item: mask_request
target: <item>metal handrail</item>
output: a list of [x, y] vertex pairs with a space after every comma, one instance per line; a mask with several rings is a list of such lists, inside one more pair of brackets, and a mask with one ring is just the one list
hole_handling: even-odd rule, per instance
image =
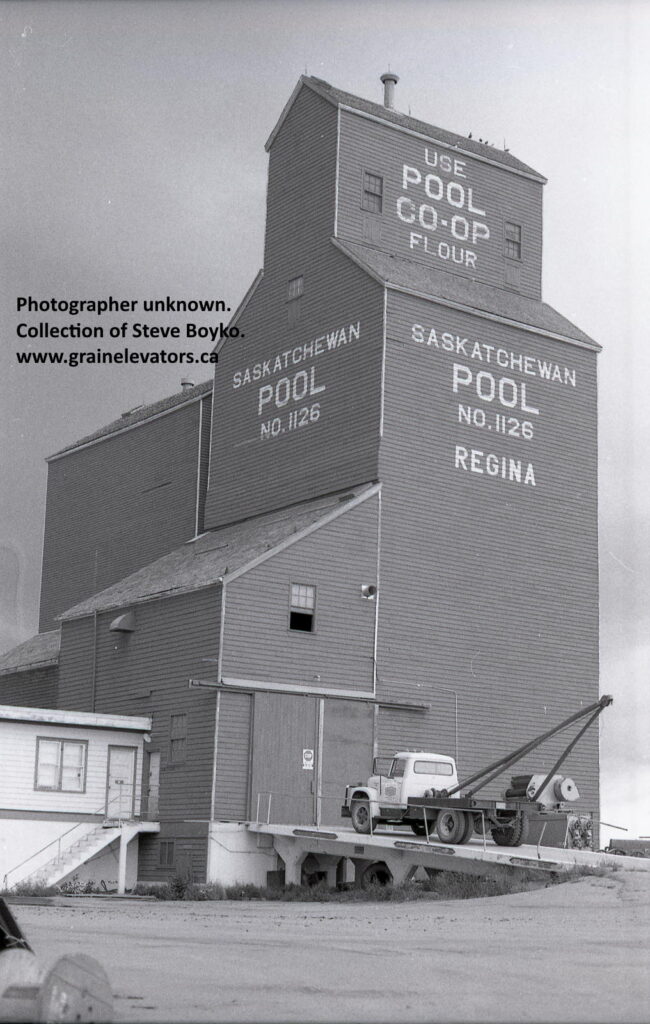
[[[82, 825], [88, 823], [85, 821], [78, 822], [69, 829], [36, 851], [6, 872], [3, 879], [3, 888], [7, 890], [9, 876], [56, 844], [58, 847], [56, 858], [61, 857], [61, 840], [72, 833]], [[108, 809], [105, 800], [101, 807], [91, 813], [97, 815]], [[117, 794], [111, 802], [116, 799], [121, 798], [121, 794]], [[103, 815], [105, 821], [106, 814]], [[49, 863], [49, 860], [44, 863]], [[122, 820], [118, 818], [118, 821]]]

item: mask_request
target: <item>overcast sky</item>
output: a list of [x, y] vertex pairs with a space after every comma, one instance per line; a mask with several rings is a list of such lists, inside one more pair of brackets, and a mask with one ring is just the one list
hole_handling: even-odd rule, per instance
[[544, 299], [605, 346], [600, 361], [601, 690], [614, 693], [617, 702], [602, 717], [603, 819], [650, 836], [650, 746], [648, 742], [650, 493], [646, 447], [650, 434], [648, 327], [650, 320], [649, 205], [648, 201], [650, 4], [644, 0], [381, 0], [112, 0], [85, 2], [5, 2], [0, 5], [3, 110], [4, 254], [2, 281], [3, 334], [0, 374], [1, 475], [0, 534], [0, 651], [36, 632], [46, 476], [44, 458], [131, 408], [178, 390], [183, 372], [179, 367], [18, 367], [16, 297], [101, 298], [220, 297], [235, 308], [261, 264], [267, 160], [263, 145], [301, 73], [307, 71], [358, 95], [381, 102], [380, 74], [389, 67], [400, 74], [396, 106], [427, 122], [502, 145], [550, 179], [545, 191]]

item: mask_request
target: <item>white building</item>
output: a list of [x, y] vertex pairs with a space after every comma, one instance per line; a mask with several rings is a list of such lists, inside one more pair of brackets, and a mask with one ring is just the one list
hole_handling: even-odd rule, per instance
[[[40, 881], [50, 886], [74, 875], [122, 892], [137, 882], [138, 833], [159, 831], [159, 823], [143, 820], [142, 781], [144, 751], [151, 729], [151, 718], [0, 705], [0, 888], [9, 889], [24, 881]], [[150, 793], [150, 803], [155, 802], [155, 785]]]

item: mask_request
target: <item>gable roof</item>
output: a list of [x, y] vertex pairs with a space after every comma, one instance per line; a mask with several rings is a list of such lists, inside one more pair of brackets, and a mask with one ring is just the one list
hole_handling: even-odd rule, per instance
[[0, 676], [12, 673], [46, 668], [58, 664], [60, 645], [60, 630], [58, 629], [37, 634], [0, 656]]
[[286, 118], [301, 88], [305, 86], [335, 106], [345, 107], [423, 136], [472, 157], [497, 164], [517, 173], [532, 177], [542, 183], [546, 183], [546, 178], [508, 152], [478, 141], [435, 126], [392, 109], [346, 92], [317, 77], [311, 76], [301, 76], [299, 81], [266, 143], [266, 149], [269, 149]]
[[327, 496], [220, 528], [202, 535], [63, 613], [59, 618], [63, 621], [128, 606], [157, 598], [172, 597], [202, 589], [233, 578], [296, 539], [307, 529], [323, 525], [336, 515], [343, 513], [377, 492], [376, 485], [364, 485], [341, 493]]
[[195, 401], [212, 391], [213, 381], [211, 379], [195, 386], [166, 397], [148, 405], [139, 406], [123, 414], [117, 419], [48, 457], [47, 462], [56, 459], [78, 448], [129, 428], [135, 425], [177, 408]]
[[573, 342], [599, 352], [602, 346], [547, 304], [512, 291], [491, 286], [429, 267], [419, 262], [396, 256], [356, 243], [332, 239], [333, 244], [375, 279], [384, 285], [462, 308], [475, 315], [483, 313], [510, 322], [523, 329], [531, 329], [561, 340]]

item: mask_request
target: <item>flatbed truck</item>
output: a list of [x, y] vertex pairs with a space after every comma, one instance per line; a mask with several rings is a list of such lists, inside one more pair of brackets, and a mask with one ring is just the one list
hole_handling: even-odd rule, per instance
[[[419, 751], [402, 751], [393, 756], [386, 776], [376, 770], [378, 758], [373, 765], [373, 774], [365, 784], [347, 785], [342, 816], [351, 818], [354, 829], [361, 833], [371, 833], [380, 824], [409, 825], [418, 836], [431, 835], [434, 831], [441, 842], [449, 844], [466, 844], [475, 832], [482, 835], [489, 833], [496, 844], [504, 846], [518, 846], [526, 841], [530, 816], [568, 814], [568, 805], [580, 797], [573, 779], [556, 772], [584, 733], [614, 698], [604, 695], [599, 701], [580, 710], [551, 729], [488, 765], [462, 782], [458, 782], [455, 760], [449, 756]], [[546, 773], [515, 776], [502, 799], [476, 798], [478, 791], [549, 738], [587, 715], [588, 720]]]

